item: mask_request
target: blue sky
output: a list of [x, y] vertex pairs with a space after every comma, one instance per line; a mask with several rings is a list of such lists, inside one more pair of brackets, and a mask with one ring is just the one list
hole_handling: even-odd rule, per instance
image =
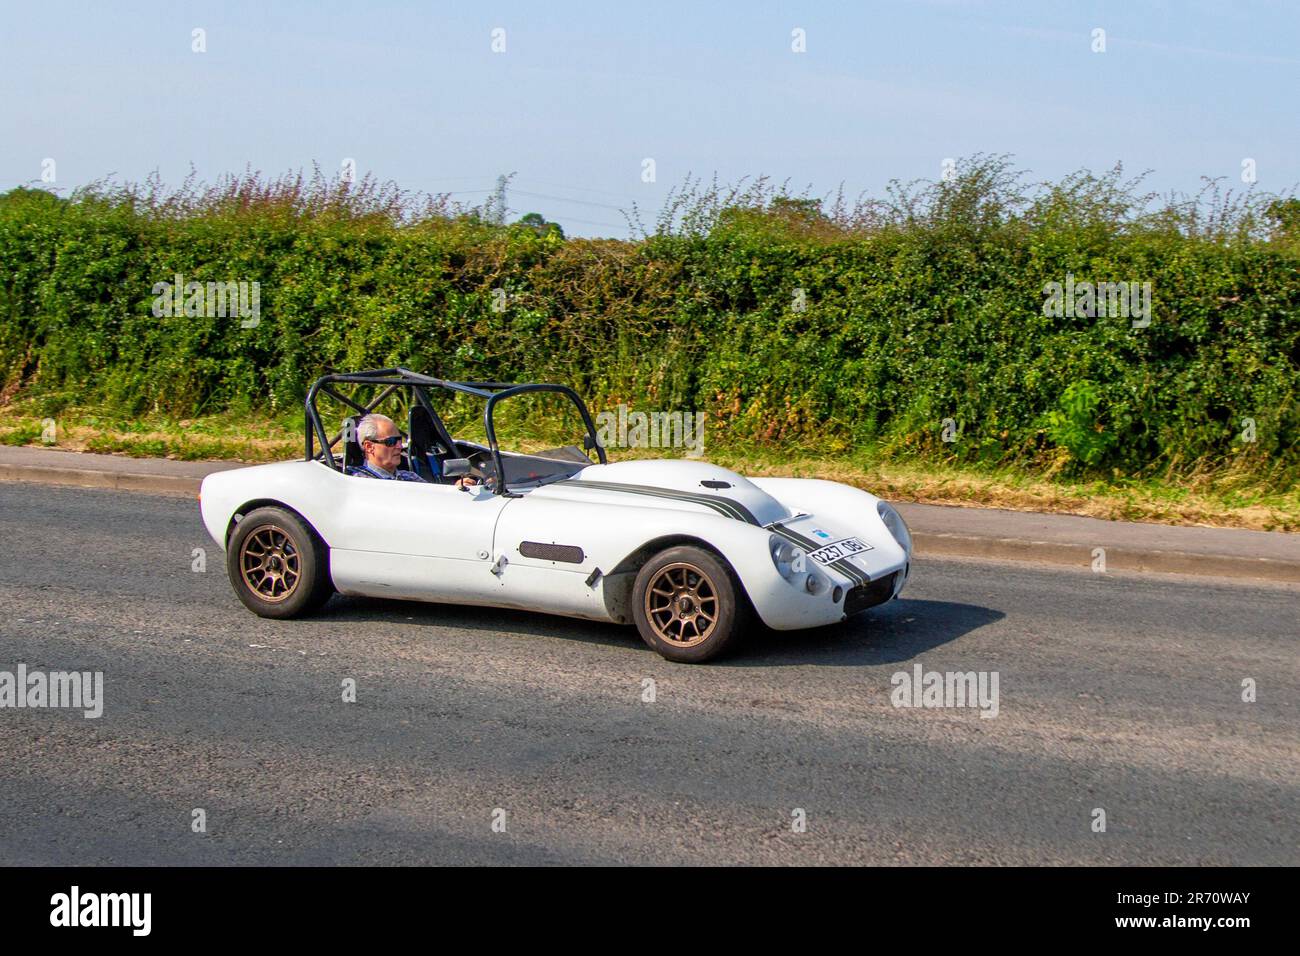
[[[1082, 167], [1151, 170], [1150, 188], [1195, 192], [1204, 174], [1240, 187], [1241, 161], [1255, 159], [1259, 189], [1282, 192], [1300, 183], [1300, 4], [1275, 0], [1235, 2], [980, 2], [973, 0], [841, 3], [448, 3], [425, 0], [89, 3], [4, 0], [0, 20], [0, 189], [40, 180], [42, 159], [54, 158], [61, 193], [107, 175], [138, 181], [156, 169], [168, 183], [180, 183], [193, 165], [202, 179], [251, 167], [271, 174], [319, 164], [330, 173], [348, 156], [364, 171], [414, 190], [451, 191], [462, 201], [481, 202], [500, 173], [516, 173], [508, 200], [514, 214], [537, 210], [577, 235], [627, 235], [620, 209], [635, 202], [653, 215], [669, 189], [689, 173], [730, 181], [761, 173], [822, 194], [843, 183], [849, 193], [879, 194], [890, 179], [938, 178], [944, 158], [1007, 152], [1036, 178], [1055, 178]], [[191, 52], [191, 30], [205, 29], [207, 53]], [[791, 52], [793, 29], [806, 30], [806, 53]], [[505, 53], [491, 52], [493, 29], [505, 29]], [[1093, 53], [1091, 33], [1106, 30], [1106, 53]], [[656, 182], [641, 181], [645, 158], [655, 159]]]

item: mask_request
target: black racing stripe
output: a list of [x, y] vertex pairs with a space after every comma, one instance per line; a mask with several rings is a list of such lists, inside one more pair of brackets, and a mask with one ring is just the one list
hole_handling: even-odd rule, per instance
[[678, 501], [688, 501], [707, 506], [740, 522], [748, 524], [758, 524], [758, 520], [750, 510], [739, 502], [716, 494], [704, 494], [700, 492], [684, 492], [676, 488], [657, 488], [653, 485], [629, 485], [621, 484], [616, 481], [587, 481], [577, 480], [575, 484], [582, 484], [617, 492], [625, 492], [625, 490], [662, 498], [672, 498]]
[[775, 523], [770, 527], [776, 532], [789, 539], [794, 543], [799, 544], [807, 550], [816, 550], [818, 545], [811, 539], [792, 529], [779, 523]]
[[[775, 523], [768, 528], [792, 543], [800, 546], [810, 553], [818, 549], [817, 543], [795, 531], [779, 523]], [[828, 565], [859, 586], [869, 584], [871, 580], [869, 576], [845, 559], [840, 559]]]
[[724, 517], [741, 520], [740, 516], [723, 502], [704, 498], [697, 499], [685, 494], [680, 494], [666, 490], [651, 490], [641, 486], [634, 486], [617, 483], [602, 483], [590, 481], [568, 481], [565, 485], [581, 485], [598, 490], [606, 490], [674, 500], [698, 504], [709, 508]]
[[760, 523], [749, 509], [740, 503], [726, 497], [652, 486], [575, 479], [571, 479], [563, 484], [571, 486], [576, 485], [596, 489], [632, 493], [665, 498], [704, 505], [727, 517], [758, 526]]

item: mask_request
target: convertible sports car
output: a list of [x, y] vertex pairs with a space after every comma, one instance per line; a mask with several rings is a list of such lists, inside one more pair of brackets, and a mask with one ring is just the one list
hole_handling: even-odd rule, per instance
[[[314, 611], [334, 593], [515, 608], [636, 625], [644, 641], [669, 660], [702, 663], [733, 645], [757, 619], [774, 630], [795, 630], [833, 623], [897, 596], [909, 573], [911, 541], [905, 522], [891, 505], [859, 489], [824, 480], [746, 477], [694, 459], [608, 461], [589, 410], [574, 390], [562, 385], [448, 381], [397, 368], [320, 377], [308, 392], [305, 459], [213, 473], [203, 481], [200, 497], [204, 526], [226, 553], [229, 578], [242, 603], [262, 617], [286, 618]], [[506, 404], [537, 393], [564, 404], [586, 431], [578, 443], [540, 451], [502, 450], [497, 431]], [[403, 465], [429, 482], [375, 480], [346, 473], [363, 460], [355, 423], [386, 402], [406, 411], [407, 441]], [[457, 407], [482, 400], [485, 442], [453, 438], [435, 408], [434, 395]], [[331, 441], [317, 404], [327, 396], [349, 412]], [[469, 474], [479, 482], [460, 489], [454, 479]]]

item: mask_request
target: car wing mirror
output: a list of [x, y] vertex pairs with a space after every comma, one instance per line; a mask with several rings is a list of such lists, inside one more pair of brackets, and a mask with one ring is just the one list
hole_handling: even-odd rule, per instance
[[469, 459], [465, 458], [451, 458], [445, 460], [442, 464], [442, 473], [444, 477], [453, 478], [466, 476], [470, 473], [471, 467]]

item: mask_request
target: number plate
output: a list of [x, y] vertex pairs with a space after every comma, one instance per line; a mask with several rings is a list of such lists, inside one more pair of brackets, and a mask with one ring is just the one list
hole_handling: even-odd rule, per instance
[[830, 544], [811, 552], [810, 557], [819, 564], [826, 565], [850, 556], [871, 550], [871, 546], [865, 544], [856, 538], [849, 538]]

